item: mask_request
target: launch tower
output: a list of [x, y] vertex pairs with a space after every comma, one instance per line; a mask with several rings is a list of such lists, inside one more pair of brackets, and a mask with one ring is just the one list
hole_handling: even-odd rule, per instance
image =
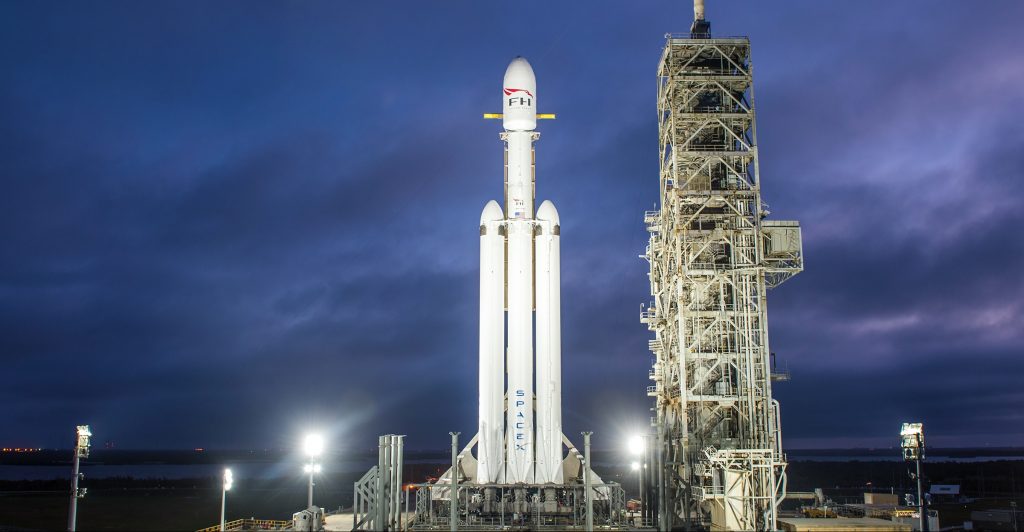
[[712, 37], [703, 12], [703, 0], [697, 0], [691, 34], [668, 36], [658, 68], [658, 108], [660, 163], [660, 210], [644, 214], [650, 236], [645, 258], [649, 261], [652, 302], [641, 312], [641, 319], [655, 335], [648, 345], [654, 357], [648, 394], [654, 398], [655, 451], [657, 472], [650, 480], [652, 511], [663, 531], [677, 527], [740, 530], [775, 530], [777, 505], [785, 496], [785, 457], [782, 451], [779, 405], [773, 398], [767, 323], [766, 292], [803, 270], [801, 230], [797, 222], [766, 221], [768, 212], [761, 198], [749, 39]]

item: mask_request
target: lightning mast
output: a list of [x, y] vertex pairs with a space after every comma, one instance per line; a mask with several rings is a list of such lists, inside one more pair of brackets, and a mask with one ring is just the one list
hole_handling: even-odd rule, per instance
[[695, 18], [689, 34], [668, 36], [658, 68], [658, 106], [660, 165], [660, 210], [644, 213], [650, 237], [645, 257], [649, 261], [652, 302], [642, 311], [641, 320], [655, 336], [648, 344], [654, 358], [648, 394], [654, 401], [658, 470], [652, 479], [658, 494], [654, 502], [660, 530], [679, 526], [735, 530], [776, 530], [776, 508], [785, 496], [785, 456], [782, 451], [778, 402], [773, 399], [767, 323], [766, 292], [803, 270], [801, 230], [797, 222], [765, 221], [768, 212], [761, 198], [749, 39], [744, 37], [712, 38], [702, 0], [695, 0]]

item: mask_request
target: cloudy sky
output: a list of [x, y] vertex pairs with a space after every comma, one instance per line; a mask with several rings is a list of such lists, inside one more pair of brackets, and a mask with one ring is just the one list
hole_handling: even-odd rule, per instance
[[[498, 122], [480, 120], [482, 112], [500, 112], [501, 75], [513, 55], [529, 57], [538, 75], [540, 111], [559, 113], [538, 142], [538, 198], [554, 200], [562, 216], [565, 433], [595, 430], [595, 445], [610, 447], [647, 420], [648, 331], [637, 320], [648, 293], [643, 212], [658, 203], [655, 72], [665, 33], [689, 29], [690, 2], [563, 3], [125, 2], [0, 5], [0, 444], [66, 447], [73, 424], [91, 422], [98, 438], [128, 448], [291, 446], [302, 431], [321, 426], [337, 447], [369, 447], [380, 432], [408, 433], [411, 448], [442, 448], [451, 429], [471, 434], [475, 429], [478, 217], [487, 200], [501, 197], [502, 153]], [[752, 37], [763, 191], [775, 219], [798, 219], [803, 227], [807, 271], [769, 295], [771, 346], [793, 381], [777, 385], [786, 447], [889, 446], [902, 420], [923, 420], [934, 445], [1024, 445], [1024, 57], [1024, 4], [1014, 1], [713, 2], [708, 6], [713, 34]]]

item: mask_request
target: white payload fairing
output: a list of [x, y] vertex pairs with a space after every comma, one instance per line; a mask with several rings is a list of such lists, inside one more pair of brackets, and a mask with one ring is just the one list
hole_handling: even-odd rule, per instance
[[535, 130], [538, 117], [536, 79], [531, 65], [519, 56], [509, 64], [503, 80], [503, 140], [505, 144], [505, 211], [493, 199], [484, 208], [480, 223], [481, 253], [480, 265], [479, 412], [477, 483], [534, 484], [563, 483], [561, 408], [560, 329], [559, 218], [553, 203], [546, 201], [534, 212], [535, 164], [533, 144], [540, 136]]

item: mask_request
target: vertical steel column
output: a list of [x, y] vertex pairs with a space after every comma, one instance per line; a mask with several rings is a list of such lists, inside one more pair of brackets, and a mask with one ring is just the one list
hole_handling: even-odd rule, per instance
[[670, 515], [669, 511], [670, 507], [667, 487], [665, 483], [665, 459], [666, 449], [663, 425], [659, 424], [658, 431], [655, 459], [657, 463], [657, 482], [658, 496], [657, 500], [658, 522], [658, 528], [662, 531], [666, 531], [671, 530]]
[[916, 461], [916, 474], [918, 498], [918, 503], [920, 515], [920, 530], [923, 532], [929, 532], [929, 525], [930, 525], [927, 514], [927, 507], [925, 503], [921, 473], [921, 465], [920, 450]]
[[397, 528], [401, 528], [401, 503], [400, 505], [403, 476], [404, 435], [392, 435], [392, 442], [394, 449], [393, 453], [392, 495], [393, 493], [392, 502], [393, 513], [392, 524]]
[[386, 463], [385, 459], [387, 442], [386, 436], [379, 436], [379, 450], [376, 488], [374, 496], [375, 502], [373, 525], [368, 528], [383, 530], [385, 519], [385, 495], [384, 497]]
[[590, 439], [592, 432], [582, 432], [584, 439], [584, 469], [586, 516], [586, 524], [585, 529], [589, 532], [593, 532], [593, 505], [592, 482], [591, 456], [590, 449]]
[[450, 531], [454, 532], [458, 530], [458, 466], [458, 440], [459, 432], [450, 432], [451, 438], [451, 452], [452, 460], [450, 484], [450, 514], [449, 518], [450, 524]]

